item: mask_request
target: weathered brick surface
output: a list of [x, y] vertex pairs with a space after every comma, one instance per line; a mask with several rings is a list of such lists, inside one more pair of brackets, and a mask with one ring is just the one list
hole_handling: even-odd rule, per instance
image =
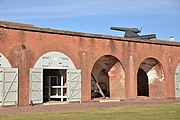
[[[120, 62], [124, 70], [125, 74], [125, 92], [121, 95], [128, 99], [137, 99], [137, 77], [138, 69], [140, 65], [145, 59], [149, 58], [153, 58], [157, 60], [161, 63], [164, 73], [164, 82], [163, 84], [164, 88], [160, 88], [165, 98], [175, 98], [174, 80], [174, 76], [177, 65], [180, 63], [180, 43], [172, 43], [165, 41], [154, 41], [140, 40], [108, 36], [88, 34], [79, 33], [53, 30], [36, 28], [25, 26], [17, 29], [16, 25], [11, 27], [0, 27], [0, 52], [7, 57], [13, 67], [19, 68], [19, 105], [25, 105], [29, 104], [29, 68], [33, 68], [34, 65], [39, 58], [44, 54], [51, 51], [56, 51], [61, 52], [69, 56], [74, 63], [77, 68], [82, 70], [82, 101], [91, 101], [91, 73], [93, 66], [97, 60], [101, 57], [105, 55], [111, 55], [117, 58]], [[117, 88], [117, 92], [123, 88], [118, 88], [115, 82], [114, 88]], [[159, 93], [158, 95], [153, 94], [153, 96], [158, 97]]]
[[124, 69], [123, 69], [121, 64], [119, 63], [121, 62], [117, 62], [111, 69], [108, 74], [109, 74], [110, 91], [110, 97], [114, 99], [125, 99], [125, 74]]

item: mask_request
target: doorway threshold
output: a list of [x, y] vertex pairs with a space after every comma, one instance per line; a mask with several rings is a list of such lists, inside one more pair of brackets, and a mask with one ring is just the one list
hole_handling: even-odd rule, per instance
[[120, 102], [120, 100], [116, 99], [118, 100], [114, 99], [108, 99], [110, 100], [107, 99], [105, 100], [101, 100], [98, 102]]
[[124, 100], [119, 99], [115, 99], [107, 97], [105, 99], [101, 98], [96, 98], [91, 101], [96, 102], [119, 102]]
[[55, 101], [49, 101], [42, 104], [45, 105], [55, 105], [68, 104], [68, 102]]

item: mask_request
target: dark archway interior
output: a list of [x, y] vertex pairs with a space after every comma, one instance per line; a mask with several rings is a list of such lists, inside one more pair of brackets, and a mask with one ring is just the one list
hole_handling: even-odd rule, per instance
[[149, 59], [145, 59], [141, 64], [138, 70], [137, 79], [137, 96], [145, 96], [149, 97], [154, 98], [164, 97], [164, 74], [162, 66], [160, 63], [160, 62], [153, 58], [147, 58]]
[[146, 73], [143, 69], [139, 68], [137, 78], [137, 92], [138, 96], [148, 96], [149, 98], [149, 90], [148, 81], [148, 77]]
[[94, 65], [92, 70], [91, 77], [91, 95], [92, 99], [95, 98], [104, 97], [102, 98], [109, 97], [110, 97], [110, 88], [109, 77], [108, 73], [111, 69], [118, 61], [118, 59], [113, 56], [107, 55], [105, 56], [104, 56], [98, 59]]
[[98, 98], [94, 100], [97, 100], [102, 98], [119, 99], [125, 99], [125, 73], [122, 65], [119, 60], [115, 57], [111, 55], [106, 55], [101, 57], [95, 62], [95, 63], [92, 69], [91, 76], [91, 99]]
[[66, 70], [58, 69], [44, 69], [43, 72], [43, 102], [54, 101], [66, 101], [67, 99], [67, 92], [66, 75]]
[[[145, 96], [149, 97], [149, 83], [148, 72], [153, 70], [154, 66], [156, 66], [159, 62], [156, 60], [152, 58], [147, 58], [149, 59], [145, 59], [141, 64], [138, 70], [137, 79], [137, 95], [140, 96]], [[154, 74], [150, 75], [151, 76]]]
[[106, 69], [102, 69], [97, 79], [95, 78], [93, 74], [92, 73], [92, 78], [91, 82], [92, 86], [91, 90], [92, 96], [93, 98], [104, 97], [110, 97], [109, 84], [109, 77], [106, 71], [104, 70]]

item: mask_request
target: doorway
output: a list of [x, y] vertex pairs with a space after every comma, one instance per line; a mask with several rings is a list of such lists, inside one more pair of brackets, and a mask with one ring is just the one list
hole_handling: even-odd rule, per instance
[[49, 52], [41, 56], [35, 64], [33, 68], [30, 68], [30, 103], [33, 104], [41, 104], [44, 102], [55, 101], [66, 102], [64, 101], [71, 102], [81, 102], [81, 70], [76, 69], [76, 68], [72, 61], [69, 57], [62, 53], [58, 52]]
[[154, 98], [164, 98], [165, 94], [164, 85], [164, 73], [163, 68], [159, 61], [153, 58], [148, 58], [144, 60], [139, 67], [137, 74], [137, 96], [142, 96]]
[[19, 87], [18, 81], [19, 83], [18, 76], [18, 68], [12, 68], [12, 67], [8, 59], [1, 53], [0, 54], [0, 106], [18, 105], [18, 99], [19, 91], [17, 90], [21, 89]]
[[180, 62], [176, 69], [175, 76], [175, 96], [176, 98], [180, 98]]
[[92, 100], [109, 99], [124, 99], [125, 97], [125, 73], [121, 63], [120, 62], [117, 58], [111, 55], [104, 55], [97, 60], [94, 65], [91, 74], [91, 98]]
[[149, 88], [148, 81], [148, 77], [146, 73], [143, 69], [139, 68], [138, 72], [137, 81], [138, 79], [137, 84], [137, 92], [138, 96], [145, 96], [149, 97]]
[[63, 102], [67, 101], [67, 84], [66, 71], [68, 70], [64, 69], [44, 69], [43, 72], [43, 102], [55, 101], [59, 101]]

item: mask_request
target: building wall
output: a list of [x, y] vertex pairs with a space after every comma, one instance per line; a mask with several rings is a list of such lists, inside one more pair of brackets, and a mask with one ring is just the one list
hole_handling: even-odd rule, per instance
[[[117, 58], [120, 62], [123, 67], [125, 74], [125, 94], [122, 93], [118, 96], [122, 96], [126, 99], [137, 99], [137, 77], [138, 69], [140, 65], [145, 59], [149, 58], [153, 58], [159, 61], [163, 67], [164, 73], [164, 98], [174, 98], [175, 94], [174, 85], [174, 76], [177, 65], [180, 63], [180, 44], [176, 45], [172, 45], [169, 43], [163, 41], [159, 42], [143, 42], [141, 39], [140, 42], [122, 38], [101, 37], [97, 37], [94, 35], [79, 35], [75, 33], [74, 34], [58, 33], [58, 31], [48, 32], [50, 30], [40, 31], [34, 31], [39, 28], [33, 28], [32, 32], [29, 27], [27, 31], [26, 26], [21, 28], [23, 29], [18, 29], [3, 27], [0, 28], [0, 52], [7, 57], [13, 67], [19, 68], [19, 105], [29, 105], [29, 68], [33, 68], [34, 65], [40, 56], [48, 52], [55, 51], [61, 52], [67, 55], [74, 63], [77, 68], [82, 70], [82, 101], [91, 101], [91, 73], [93, 66], [97, 60], [101, 57], [105, 55], [111, 55]], [[112, 84], [117, 88], [117, 92], [122, 89], [115, 85], [119, 84]], [[163, 42], [166, 43], [168, 44], [163, 44]]]

